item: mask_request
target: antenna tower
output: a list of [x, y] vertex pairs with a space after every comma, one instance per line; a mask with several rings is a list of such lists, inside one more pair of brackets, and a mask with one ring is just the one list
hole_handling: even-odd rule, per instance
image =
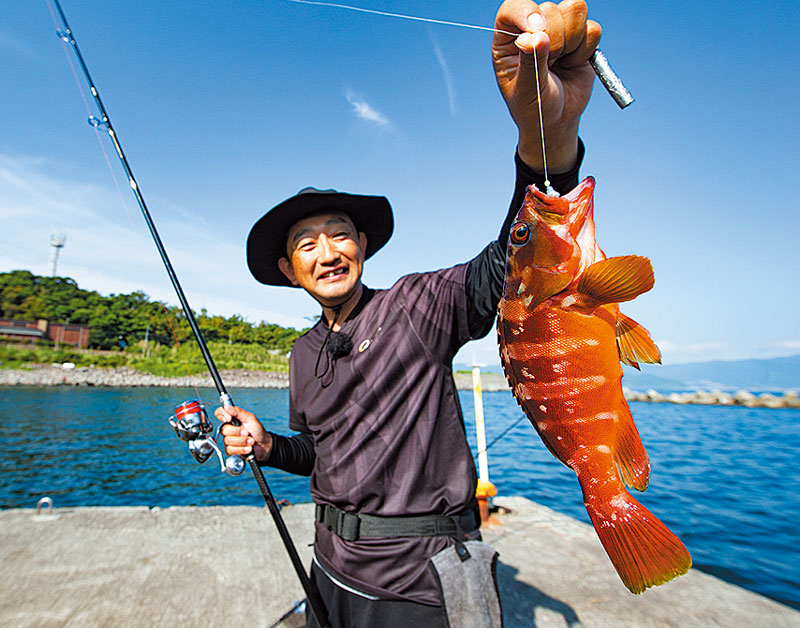
[[52, 267], [51, 276], [55, 277], [57, 273], [57, 265], [60, 251], [64, 246], [66, 239], [66, 235], [62, 233], [58, 234], [51, 234], [50, 243], [53, 249], [52, 262]]

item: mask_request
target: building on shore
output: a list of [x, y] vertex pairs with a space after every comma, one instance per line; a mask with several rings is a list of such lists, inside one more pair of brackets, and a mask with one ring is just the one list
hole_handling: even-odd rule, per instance
[[90, 331], [89, 327], [81, 324], [52, 322], [42, 319], [31, 321], [8, 319], [0, 319], [0, 339], [4, 340], [22, 343], [27, 342], [32, 344], [38, 341], [49, 341], [57, 345], [70, 345], [77, 348], [88, 349]]

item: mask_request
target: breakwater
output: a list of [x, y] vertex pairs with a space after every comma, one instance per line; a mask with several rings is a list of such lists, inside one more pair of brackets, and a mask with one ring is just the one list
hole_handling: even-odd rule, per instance
[[730, 393], [717, 390], [709, 392], [705, 391], [675, 392], [664, 394], [654, 390], [649, 390], [643, 393], [626, 389], [624, 391], [627, 401], [639, 401], [660, 403], [715, 405], [774, 408], [800, 408], [800, 400], [796, 391], [787, 391], [780, 395], [766, 392], [757, 394], [744, 390]]
[[[54, 626], [189, 626], [268, 625], [292, 608], [303, 593], [264, 506], [134, 508], [56, 508], [52, 514], [38, 514], [32, 509], [0, 510], [0, 574], [5, 582], [0, 600], [0, 625], [25, 627]], [[692, 568], [687, 575], [637, 596], [629, 593], [620, 582], [591, 527], [520, 496], [511, 496], [494, 500], [499, 510], [482, 529], [485, 540], [499, 552], [496, 575], [507, 628], [582, 626], [594, 628], [633, 628], [758, 626], [762, 628], [786, 628], [799, 625], [800, 612]], [[304, 564], [309, 564], [313, 534], [313, 505], [309, 503], [285, 507], [282, 512]], [[280, 627], [302, 626], [302, 617], [289, 615]], [[224, 542], [222, 555], [211, 550], [212, 545], [234, 534], [235, 542]]]
[[[180, 377], [164, 377], [137, 371], [126, 367], [106, 368], [54, 365], [32, 365], [27, 369], [0, 369], [0, 386], [84, 386], [107, 387], [214, 387], [214, 383], [207, 373]], [[721, 391], [693, 391], [662, 393], [654, 390], [641, 392], [623, 388], [626, 400], [643, 402], [777, 408], [800, 408], [800, 399], [796, 391], [786, 391], [782, 395], [764, 392], [757, 394], [744, 389], [733, 393]], [[222, 370], [222, 376], [228, 388], [255, 389], [277, 389], [288, 388], [288, 373], [242, 370]], [[482, 373], [482, 390], [489, 392], [504, 391], [510, 389], [504, 376], [494, 373]], [[457, 372], [454, 376], [458, 390], [472, 390], [472, 373]]]

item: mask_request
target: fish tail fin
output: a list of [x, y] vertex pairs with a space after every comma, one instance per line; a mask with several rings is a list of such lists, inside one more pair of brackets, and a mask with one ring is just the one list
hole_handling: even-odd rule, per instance
[[646, 508], [620, 486], [620, 492], [610, 498], [586, 498], [585, 504], [595, 529], [605, 550], [623, 583], [633, 593], [639, 594], [650, 587], [665, 583], [687, 572], [692, 563], [690, 554], [681, 541], [659, 520]]
[[650, 469], [649, 455], [646, 450], [628, 409], [625, 406], [625, 412], [621, 413], [621, 425], [620, 434], [616, 446], [614, 459], [621, 479], [628, 486], [640, 491], [645, 491], [649, 485]]

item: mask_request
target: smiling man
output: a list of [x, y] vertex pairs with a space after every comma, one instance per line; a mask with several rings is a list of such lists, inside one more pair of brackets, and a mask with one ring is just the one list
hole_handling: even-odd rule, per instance
[[393, 230], [392, 210], [386, 198], [307, 188], [272, 209], [255, 223], [247, 242], [248, 265], [255, 278], [264, 284], [302, 288], [322, 305], [321, 320], [296, 342], [290, 358], [290, 437], [268, 433], [252, 412], [236, 407], [216, 410], [216, 417], [225, 422], [238, 417], [242, 426], [223, 425], [227, 454], [254, 455], [259, 463], [310, 476], [310, 490], [317, 509], [312, 579], [321, 593], [333, 628], [416, 626], [439, 627], [469, 625], [500, 626], [500, 610], [493, 582], [494, 553], [478, 543], [480, 521], [474, 496], [477, 480], [451, 369], [453, 356], [464, 343], [491, 330], [503, 282], [506, 244], [511, 224], [529, 183], [544, 188], [534, 57], [537, 53], [551, 185], [564, 194], [577, 184], [583, 149], [578, 139], [579, 119], [589, 99], [594, 75], [587, 61], [599, 41], [600, 26], [586, 19], [588, 9], [582, 0], [537, 5], [527, 0], [507, 0], [498, 11], [496, 28], [523, 33], [518, 38], [496, 33], [492, 52], [498, 84], [520, 133], [516, 159], [516, 186], [508, 213], [498, 212], [499, 236], [471, 261], [442, 270], [406, 275], [387, 290], [374, 290], [361, 283], [363, 263], [385, 245]]
[[[326, 211], [300, 220], [289, 229], [286, 239], [286, 256], [278, 260], [279, 269], [293, 285], [303, 288], [325, 308], [341, 308], [344, 319], [362, 294], [361, 276], [367, 243], [367, 237], [363, 231], [359, 232], [346, 212], [333, 213]], [[307, 188], [301, 194], [317, 194], [323, 196], [327, 193]], [[328, 195], [337, 193], [330, 191]]]

